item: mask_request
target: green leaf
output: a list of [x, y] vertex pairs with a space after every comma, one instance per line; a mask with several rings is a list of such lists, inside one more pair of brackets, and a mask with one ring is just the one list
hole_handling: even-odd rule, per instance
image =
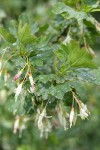
[[71, 92], [71, 89], [69, 85], [69, 83], [62, 83], [64, 84], [59, 84], [55, 86], [53, 84], [49, 89], [50, 94], [58, 99], [63, 99], [65, 93], [69, 92], [70, 90]]
[[68, 56], [68, 48], [63, 44], [61, 44], [59, 48], [60, 49], [58, 49], [54, 52], [60, 60], [65, 61], [67, 60]]
[[26, 14], [24, 13], [20, 15], [18, 19], [20, 19], [18, 20], [23, 22], [23, 24], [28, 23], [29, 23], [29, 20]]
[[22, 22], [19, 22], [18, 31], [18, 37], [20, 42], [25, 45], [28, 44], [34, 43], [33, 42], [35, 38], [32, 34], [31, 36], [31, 32], [30, 27], [27, 23], [23, 25]]
[[82, 69], [84, 68], [77, 69], [72, 72], [72, 76], [77, 78], [79, 81], [90, 82], [90, 83], [100, 85], [100, 67], [97, 69], [92, 70], [90, 69]]
[[86, 84], [85, 84], [81, 81], [76, 81], [71, 83], [70, 83], [72, 88], [74, 88], [76, 92], [82, 99], [83, 101], [84, 98], [87, 99], [87, 89]]
[[33, 35], [31, 35], [24, 37], [21, 41], [22, 45], [23, 43], [24, 45], [33, 43], [33, 42], [35, 38]]
[[40, 75], [38, 76], [38, 80], [43, 83], [48, 83], [46, 82], [51, 81], [55, 79], [55, 74], [51, 74], [47, 75]]
[[16, 42], [16, 38], [8, 31], [2, 27], [0, 27], [0, 33], [6, 41], [10, 42], [11, 43], [15, 43]]
[[37, 59], [33, 60], [33, 65], [38, 66], [42, 66], [43, 65], [43, 61], [40, 59]]
[[49, 99], [48, 98], [49, 92], [48, 87], [43, 87], [43, 85], [39, 84], [41, 85], [37, 85], [37, 89], [36, 96], [39, 96], [37, 97], [41, 96], [43, 100]]
[[77, 21], [78, 22], [81, 33], [83, 32], [83, 20], [86, 20], [90, 22], [95, 26], [96, 21], [94, 17], [91, 17], [93, 16], [85, 12], [81, 11], [77, 11], [70, 7], [61, 2], [60, 2], [56, 5], [55, 6], [53, 10], [54, 13], [57, 14], [61, 14], [66, 12], [68, 15], [68, 19], [75, 18]]
[[92, 83], [98, 84], [96, 85], [100, 85], [100, 66], [99, 68], [92, 71], [94, 73], [95, 77], [95, 81]]
[[44, 60], [51, 59], [49, 58], [53, 55], [52, 51], [48, 50], [49, 51], [44, 51], [41, 53], [35, 56], [34, 55], [34, 50], [31, 54], [30, 57], [32, 57], [32, 59], [39, 59]]
[[42, 36], [37, 40], [36, 45], [37, 49], [42, 50], [46, 50], [42, 48], [44, 48], [48, 45], [50, 41], [52, 36], [50, 35], [46, 35], [48, 36]]
[[61, 2], [60, 2], [56, 5], [55, 6], [53, 10], [53, 13], [58, 14], [60, 14], [64, 12], [69, 12], [67, 13], [71, 15], [74, 14], [74, 9], [68, 6]]
[[81, 69], [76, 69], [72, 74], [77, 77], [78, 80], [82, 81], [91, 82], [89, 83], [94, 83], [96, 79], [94, 72], [93, 74], [92, 71], [90, 69], [86, 69], [80, 68]]
[[16, 103], [15, 103], [14, 99], [10, 98], [9, 99], [6, 104], [6, 106], [9, 111], [14, 113], [15, 115], [16, 113], [21, 115], [25, 114], [25, 110], [24, 106], [25, 104], [25, 100], [23, 100], [23, 99], [20, 95], [19, 97]]
[[44, 24], [46, 25], [42, 25], [39, 29], [39, 32], [42, 33], [43, 33], [47, 30], [49, 25], [48, 24]]
[[73, 67], [86, 68], [96, 68], [96, 64], [95, 64], [91, 55], [87, 52], [85, 48], [80, 48], [78, 43], [74, 41], [71, 41], [67, 46], [69, 52], [68, 57], [68, 62], [72, 68]]

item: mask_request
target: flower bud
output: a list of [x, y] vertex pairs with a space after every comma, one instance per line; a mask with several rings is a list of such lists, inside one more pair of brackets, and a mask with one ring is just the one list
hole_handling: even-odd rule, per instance
[[21, 69], [14, 77], [15, 82], [21, 75], [23, 70], [24, 69]]
[[74, 113], [74, 108], [73, 106], [69, 116], [70, 128], [71, 128], [74, 122], [74, 118], [75, 112]]

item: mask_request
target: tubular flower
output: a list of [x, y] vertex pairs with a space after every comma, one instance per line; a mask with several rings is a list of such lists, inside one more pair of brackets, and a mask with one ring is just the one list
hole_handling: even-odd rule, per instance
[[87, 106], [80, 101], [80, 106], [79, 104], [80, 109], [80, 113], [79, 116], [82, 117], [80, 118], [84, 120], [86, 117], [87, 119], [90, 114], [89, 109], [88, 111]]
[[89, 47], [88, 49], [90, 53], [92, 56], [96, 56], [95, 52]]
[[51, 132], [52, 126], [50, 120], [46, 118], [43, 122], [43, 127], [40, 134], [40, 137], [44, 137], [43, 136], [47, 139], [48, 137], [48, 133]]
[[35, 89], [35, 83], [33, 79], [31, 72], [29, 75], [29, 80], [31, 85], [30, 89], [31, 93], [34, 93]]
[[59, 103], [57, 107], [56, 108], [57, 113], [58, 112], [57, 116], [58, 114], [58, 117], [60, 124], [64, 129], [66, 131], [68, 129], [67, 126], [67, 115], [68, 115], [64, 108], [63, 103]]
[[98, 22], [96, 22], [96, 27], [97, 31], [99, 31], [100, 33], [100, 23]]
[[67, 123], [66, 118], [61, 110], [58, 114], [58, 118], [60, 122], [60, 123], [63, 127], [66, 132], [67, 127], [66, 129]]
[[21, 69], [14, 77], [15, 82], [21, 75], [23, 70], [24, 69]]
[[14, 123], [14, 126], [13, 133], [16, 134], [18, 129], [19, 129], [19, 127], [20, 117], [18, 116], [17, 115]]
[[48, 135], [49, 131], [50, 132], [52, 127], [51, 124], [51, 122], [47, 119], [51, 117], [52, 116], [46, 116], [46, 111], [45, 107], [41, 113], [40, 112], [39, 108], [38, 111], [38, 116], [37, 120], [38, 128], [39, 129], [41, 133], [40, 132], [40, 137], [41, 137], [45, 136], [47, 139]]
[[23, 82], [21, 82], [18, 86], [15, 91], [15, 102], [16, 102], [18, 97], [22, 90], [22, 88]]
[[69, 116], [70, 128], [71, 128], [74, 122], [75, 112], [74, 113], [74, 108], [73, 106]]
[[79, 106], [80, 112], [80, 114], [78, 116], [82, 117], [80, 118], [84, 120], [86, 117], [87, 119], [90, 114], [89, 110], [88, 110], [86, 105], [85, 104], [81, 102], [82, 101], [78, 99], [74, 93], [73, 94], [73, 95], [75, 99]]
[[40, 113], [38, 120], [38, 127], [40, 130], [43, 125], [43, 122], [42, 121], [45, 116], [46, 118], [46, 109], [43, 109], [42, 113]]
[[63, 41], [64, 46], [65, 45], [69, 43], [70, 43], [71, 39], [72, 40], [70, 36], [71, 35], [67, 35], [66, 39]]

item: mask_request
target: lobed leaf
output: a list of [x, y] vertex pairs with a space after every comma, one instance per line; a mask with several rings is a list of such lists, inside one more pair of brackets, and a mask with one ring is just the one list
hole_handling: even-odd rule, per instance
[[0, 27], [0, 33], [6, 41], [10, 42], [11, 43], [15, 43], [16, 42], [16, 38], [8, 31], [2, 27]]

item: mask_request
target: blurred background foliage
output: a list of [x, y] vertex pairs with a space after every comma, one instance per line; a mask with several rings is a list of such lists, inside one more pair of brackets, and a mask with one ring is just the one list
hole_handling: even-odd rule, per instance
[[[13, 132], [13, 126], [15, 118], [15, 116], [10, 113], [6, 104], [7, 102], [8, 97], [9, 93], [7, 93], [7, 87], [3, 85], [2, 81], [0, 79], [0, 150], [54, 150], [99, 150], [100, 148], [100, 86], [90, 84], [86, 83], [84, 86], [85, 91], [81, 90], [82, 99], [87, 102], [87, 104], [91, 112], [91, 116], [90, 116], [89, 120], [82, 121], [78, 121], [76, 126], [72, 128], [67, 131], [66, 132], [59, 128], [59, 130], [55, 129], [54, 129], [52, 133], [50, 133], [48, 140], [42, 139], [40, 137], [39, 132], [35, 127], [32, 121], [30, 121], [25, 130], [20, 135], [18, 134], [14, 135]], [[19, 15], [23, 13], [26, 13], [30, 21], [35, 21], [39, 23], [37, 24], [43, 25], [48, 19], [50, 22], [50, 16], [53, 17], [51, 11], [50, 11], [52, 7], [55, 3], [60, 2], [60, 0], [0, 0], [0, 24], [6, 26], [8, 26], [10, 20], [12, 19], [16, 19], [18, 20]], [[100, 59], [99, 61], [100, 56], [99, 47], [100, 47], [99, 36], [94, 46], [95, 51], [96, 49], [97, 57], [97, 61], [100, 65]], [[62, 0], [64, 1], [73, 8], [77, 2], [78, 4], [81, 0]], [[82, 0], [81, 2], [83, 2], [85, 6], [92, 5], [97, 1], [95, 0]], [[100, 21], [100, 14], [96, 12], [97, 13], [91, 13], [98, 19], [96, 20]], [[12, 90], [14, 85], [10, 85]]]

